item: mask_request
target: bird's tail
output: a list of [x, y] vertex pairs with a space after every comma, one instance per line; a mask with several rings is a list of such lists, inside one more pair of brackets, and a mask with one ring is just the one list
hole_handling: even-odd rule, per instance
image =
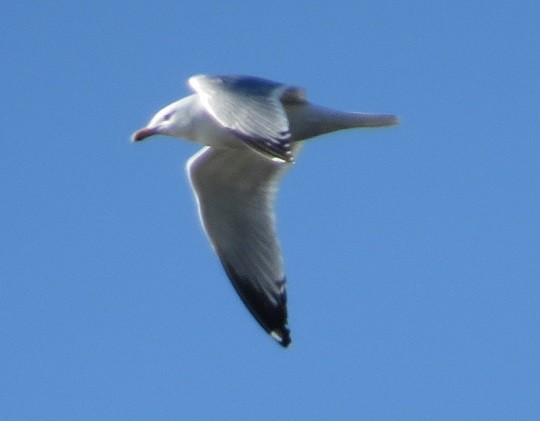
[[342, 125], [344, 125], [344, 128], [363, 127], [379, 127], [395, 125], [399, 124], [399, 119], [396, 115], [384, 114], [351, 113], [344, 113]]
[[307, 103], [300, 106], [287, 107], [287, 112], [289, 119], [291, 133], [293, 140], [301, 140], [328, 133], [353, 128], [390, 126], [399, 124], [399, 119], [396, 115], [384, 114], [376, 114], [345, 112], [335, 110]]

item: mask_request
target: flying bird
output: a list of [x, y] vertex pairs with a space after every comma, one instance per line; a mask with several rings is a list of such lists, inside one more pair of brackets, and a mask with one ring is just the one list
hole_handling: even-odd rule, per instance
[[287, 317], [286, 279], [282, 255], [275, 229], [274, 203], [280, 180], [293, 164], [304, 140], [327, 133], [351, 128], [388, 126], [398, 124], [398, 119], [395, 115], [342, 112], [308, 103], [304, 89], [260, 78], [245, 76], [220, 76], [198, 75], [190, 78], [188, 82], [194, 93], [161, 109], [146, 126], [133, 134], [132, 141], [137, 142], [154, 135], [163, 135], [186, 139], [206, 146], [188, 160], [186, 167], [189, 180], [195, 196], [202, 225], [233, 286], [244, 303], [261, 326], [285, 348], [291, 343]]

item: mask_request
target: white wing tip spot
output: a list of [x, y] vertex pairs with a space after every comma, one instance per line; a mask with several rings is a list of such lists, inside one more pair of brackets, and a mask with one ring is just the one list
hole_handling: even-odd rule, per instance
[[270, 334], [274, 339], [281, 343], [282, 341], [283, 343], [283, 338], [279, 333], [275, 331], [271, 331]]

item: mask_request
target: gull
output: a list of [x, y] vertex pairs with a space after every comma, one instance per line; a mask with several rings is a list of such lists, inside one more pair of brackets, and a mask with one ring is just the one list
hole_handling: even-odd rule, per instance
[[241, 299], [261, 326], [285, 348], [291, 343], [287, 314], [286, 279], [282, 255], [275, 228], [274, 203], [280, 180], [294, 163], [304, 140], [328, 133], [350, 128], [392, 126], [399, 123], [396, 115], [342, 112], [308, 103], [304, 89], [250, 76], [220, 76], [198, 75], [190, 78], [188, 82], [194, 93], [159, 110], [146, 126], [133, 134], [132, 141], [137, 142], [157, 134], [186, 139], [206, 146], [188, 160], [186, 167], [189, 180], [196, 199], [200, 219], [205, 232], [227, 275]]

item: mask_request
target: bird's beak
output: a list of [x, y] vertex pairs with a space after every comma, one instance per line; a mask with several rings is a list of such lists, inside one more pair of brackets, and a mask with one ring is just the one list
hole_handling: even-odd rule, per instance
[[137, 131], [133, 134], [131, 138], [133, 142], [138, 142], [158, 133], [158, 129], [151, 127], [146, 127]]

